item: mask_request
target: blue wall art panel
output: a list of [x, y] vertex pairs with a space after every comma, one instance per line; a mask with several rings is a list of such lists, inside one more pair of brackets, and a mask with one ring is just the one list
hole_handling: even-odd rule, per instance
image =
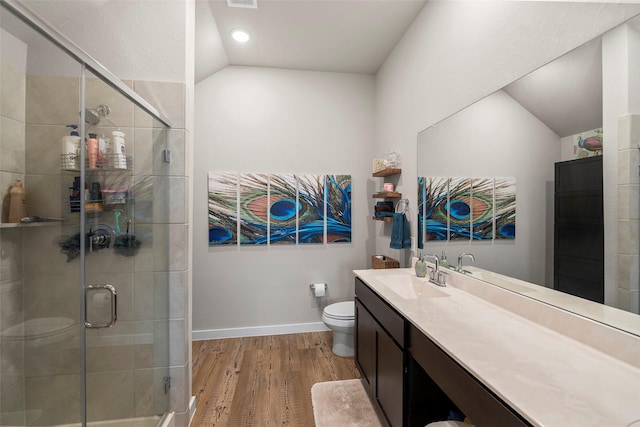
[[449, 199], [446, 205], [446, 209], [449, 221], [449, 240], [470, 240], [471, 214], [471, 178], [451, 178], [449, 185]]
[[425, 177], [418, 177], [417, 188], [417, 199], [418, 211], [417, 215], [418, 219], [418, 241], [417, 243], [418, 249], [423, 249], [425, 236], [424, 237], [425, 229], [425, 196]]
[[238, 206], [237, 202], [238, 194], [238, 180], [237, 173], [226, 173], [210, 172], [208, 175], [208, 222], [209, 246], [222, 245], [228, 245], [237, 244]]
[[351, 218], [351, 175], [326, 175], [326, 192], [327, 196], [326, 213], [327, 243], [336, 243], [351, 242], [352, 233]]
[[515, 178], [495, 178], [495, 239], [515, 239], [516, 233], [516, 182]]
[[304, 244], [323, 243], [324, 241], [325, 223], [324, 219], [325, 213], [325, 175], [305, 174], [297, 175], [298, 181], [298, 200], [300, 204], [298, 218], [298, 243]]
[[493, 238], [494, 206], [493, 194], [494, 182], [493, 178], [474, 178], [472, 181], [472, 196], [471, 200], [472, 226], [472, 240], [490, 240]]
[[272, 174], [270, 177], [269, 208], [270, 244], [296, 244], [297, 221], [298, 215], [301, 209], [301, 205], [298, 200], [296, 176], [293, 174]]
[[268, 243], [268, 212], [269, 208], [268, 191], [268, 174], [241, 173], [239, 181], [239, 201], [240, 244], [245, 245], [253, 244], [256, 245], [262, 245]]
[[425, 179], [425, 197], [424, 206], [425, 228], [425, 241], [434, 240], [447, 240], [448, 236], [448, 214], [447, 210], [448, 198], [449, 178], [435, 177], [429, 177]]

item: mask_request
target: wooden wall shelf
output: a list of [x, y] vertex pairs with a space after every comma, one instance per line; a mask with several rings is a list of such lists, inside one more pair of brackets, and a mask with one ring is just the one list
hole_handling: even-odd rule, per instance
[[387, 168], [376, 172], [371, 175], [374, 177], [384, 177], [397, 174], [400, 174], [402, 170], [399, 168]]
[[376, 216], [372, 217], [373, 220], [382, 221], [389, 223], [393, 223], [393, 217], [374, 217]]
[[402, 194], [401, 193], [393, 192], [380, 192], [372, 195], [373, 198], [401, 198], [402, 196]]

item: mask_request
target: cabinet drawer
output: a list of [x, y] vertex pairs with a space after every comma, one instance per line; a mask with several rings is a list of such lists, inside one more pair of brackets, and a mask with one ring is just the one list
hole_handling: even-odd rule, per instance
[[411, 324], [409, 333], [410, 353], [414, 360], [423, 368], [426, 373], [455, 404], [478, 426], [504, 427], [527, 426], [531, 425], [517, 414], [477, 380], [421, 332]]
[[389, 334], [398, 344], [400, 347], [404, 347], [404, 320], [401, 316], [362, 281], [356, 277], [355, 280], [355, 295], [373, 316], [377, 321]]

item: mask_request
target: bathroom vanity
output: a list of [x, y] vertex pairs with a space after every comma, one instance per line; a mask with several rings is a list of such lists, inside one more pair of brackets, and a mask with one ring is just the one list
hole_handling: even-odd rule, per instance
[[640, 425], [640, 337], [608, 326], [453, 271], [447, 273], [447, 287], [439, 287], [415, 275], [412, 269], [355, 270], [356, 340], [356, 362], [372, 399], [390, 426], [423, 426], [432, 421], [446, 419], [450, 409], [458, 407], [477, 426], [598, 426], [623, 427]]

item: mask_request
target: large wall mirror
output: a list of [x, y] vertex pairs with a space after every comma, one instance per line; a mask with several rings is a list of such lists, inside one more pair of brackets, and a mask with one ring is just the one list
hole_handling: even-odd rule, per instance
[[[640, 118], [633, 115], [634, 98], [640, 98], [640, 94], [629, 94], [629, 87], [640, 88], [640, 75], [623, 79], [616, 75], [620, 70], [607, 64], [608, 58], [628, 57], [626, 74], [631, 75], [634, 61], [640, 61], [640, 16], [624, 24], [626, 37], [633, 39], [620, 43], [608, 33], [587, 43], [419, 133], [417, 143], [417, 172], [419, 177], [439, 179], [508, 178], [515, 180], [516, 210], [516, 239], [440, 239], [418, 227], [422, 237], [424, 254], [447, 252], [450, 263], [454, 264], [459, 253], [471, 252], [477, 261], [468, 270], [482, 279], [630, 332], [640, 336], [640, 317], [637, 313], [638, 301], [628, 302], [629, 298], [637, 298], [639, 261], [638, 179], [629, 183], [618, 163], [627, 161], [626, 166], [638, 170], [638, 153], [628, 153], [637, 149], [640, 140], [632, 142], [632, 133], [625, 129], [640, 128]], [[601, 154], [603, 167], [603, 235], [601, 239], [604, 296], [601, 304], [554, 290], [555, 271], [554, 244], [556, 164]], [[616, 104], [616, 98], [624, 97], [629, 109], [621, 114], [610, 106]], [[603, 142], [602, 152], [595, 145], [600, 137]], [[595, 243], [588, 241], [585, 247]]]

